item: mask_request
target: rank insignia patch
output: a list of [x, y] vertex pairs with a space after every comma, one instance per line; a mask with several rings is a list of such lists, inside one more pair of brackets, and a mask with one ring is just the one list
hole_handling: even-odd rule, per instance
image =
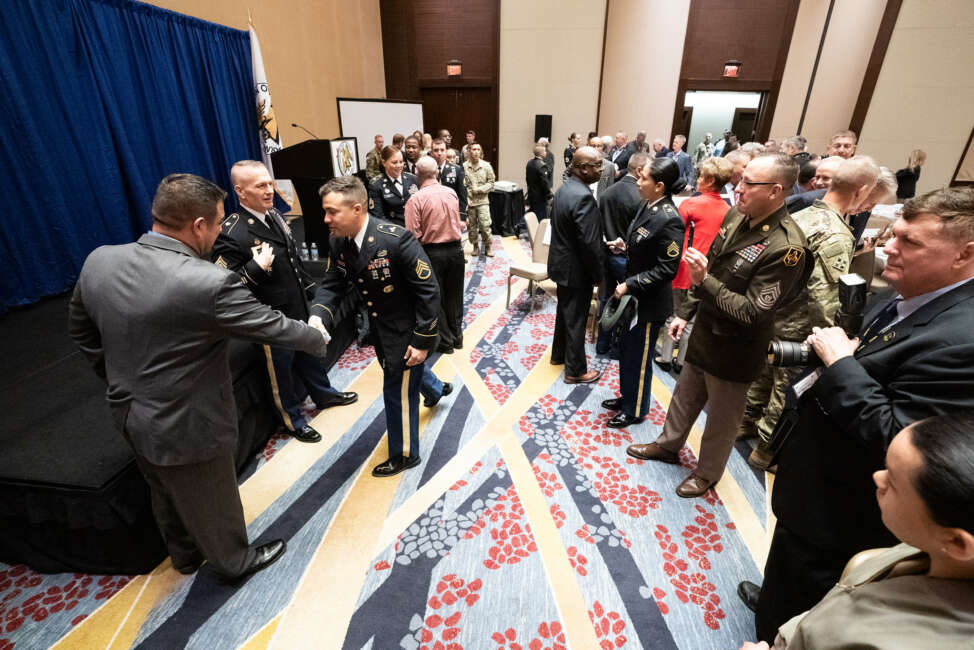
[[431, 274], [431, 268], [428, 263], [427, 263], [421, 259], [418, 259], [416, 265], [416, 272], [418, 279], [425, 280], [429, 278]]
[[221, 256], [220, 256], [215, 263], [218, 266], [222, 268], [227, 269], [228, 265], [225, 259]]
[[766, 248], [766, 244], [754, 244], [738, 251], [737, 254], [749, 263], [753, 263], [761, 253]]
[[797, 266], [802, 261], [804, 253], [803, 249], [792, 246], [787, 251], [783, 258], [783, 262], [786, 266], [791, 267]]
[[666, 250], [668, 257], [673, 258], [677, 257], [680, 253], [680, 248], [678, 244], [674, 241], [672, 241]]
[[780, 296], [780, 283], [776, 281], [775, 283], [764, 288], [759, 295], [757, 299], [757, 304], [761, 309], [769, 310], [774, 307], [775, 304]]

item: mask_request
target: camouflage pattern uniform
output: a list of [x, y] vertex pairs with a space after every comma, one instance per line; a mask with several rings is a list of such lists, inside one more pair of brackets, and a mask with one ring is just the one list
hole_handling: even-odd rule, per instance
[[482, 159], [475, 168], [470, 160], [463, 162], [464, 176], [464, 182], [467, 189], [468, 201], [467, 223], [469, 240], [473, 247], [473, 254], [478, 255], [478, 232], [481, 236], [485, 254], [489, 254], [491, 243], [491, 218], [488, 194], [493, 188], [496, 177], [490, 164]]
[[[814, 327], [832, 327], [835, 313], [839, 309], [838, 282], [840, 276], [847, 273], [854, 253], [854, 243], [852, 231], [835, 207], [817, 199], [813, 205], [792, 215], [792, 219], [804, 232], [815, 263], [806, 289], [787, 305], [775, 312], [774, 337], [781, 340], [803, 342]], [[764, 444], [768, 442], [783, 408], [785, 391], [803, 371], [802, 367], [780, 368], [766, 364], [761, 376], [749, 388], [745, 416], [738, 435], [750, 438], [756, 433]]]
[[372, 182], [381, 175], [383, 169], [381, 161], [381, 154], [374, 148], [367, 153], [366, 160], [366, 176], [368, 180], [367, 185]]

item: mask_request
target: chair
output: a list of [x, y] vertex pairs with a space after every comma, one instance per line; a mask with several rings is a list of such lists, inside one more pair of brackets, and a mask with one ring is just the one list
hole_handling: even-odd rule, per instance
[[547, 269], [547, 264], [549, 245], [545, 243], [545, 234], [549, 226], [549, 219], [544, 219], [539, 224], [532, 242], [532, 259], [530, 263], [523, 265], [510, 264], [507, 281], [507, 306], [510, 307], [511, 279], [516, 276], [527, 279], [529, 283], [528, 288], [529, 296], [534, 297], [534, 284], [548, 278]]
[[533, 212], [529, 211], [525, 213], [524, 218], [526, 224], [529, 242], [533, 245], [535, 236], [539, 225], [537, 217]]

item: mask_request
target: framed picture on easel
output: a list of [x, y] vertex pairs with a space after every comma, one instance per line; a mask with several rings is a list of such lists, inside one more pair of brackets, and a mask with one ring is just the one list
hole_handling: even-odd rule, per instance
[[974, 186], [974, 145], [974, 130], [973, 128], [954, 174], [950, 184], [952, 186]]
[[352, 175], [359, 171], [357, 143], [357, 138], [353, 137], [344, 137], [329, 140], [332, 165], [333, 172], [335, 176]]

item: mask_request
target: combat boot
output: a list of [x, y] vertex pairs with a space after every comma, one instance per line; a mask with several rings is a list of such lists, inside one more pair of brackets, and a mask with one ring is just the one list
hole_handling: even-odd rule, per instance
[[749, 456], [747, 461], [749, 465], [757, 469], [766, 471], [774, 474], [778, 466], [772, 466], [773, 459], [773, 455], [766, 443], [762, 440]]
[[486, 257], [493, 257], [494, 255], [491, 250], [491, 241], [489, 238], [485, 238], [483, 243], [484, 253]]
[[737, 433], [737, 440], [744, 440], [758, 437], [758, 430], [756, 420], [746, 415], [745, 415], [738, 428]]

